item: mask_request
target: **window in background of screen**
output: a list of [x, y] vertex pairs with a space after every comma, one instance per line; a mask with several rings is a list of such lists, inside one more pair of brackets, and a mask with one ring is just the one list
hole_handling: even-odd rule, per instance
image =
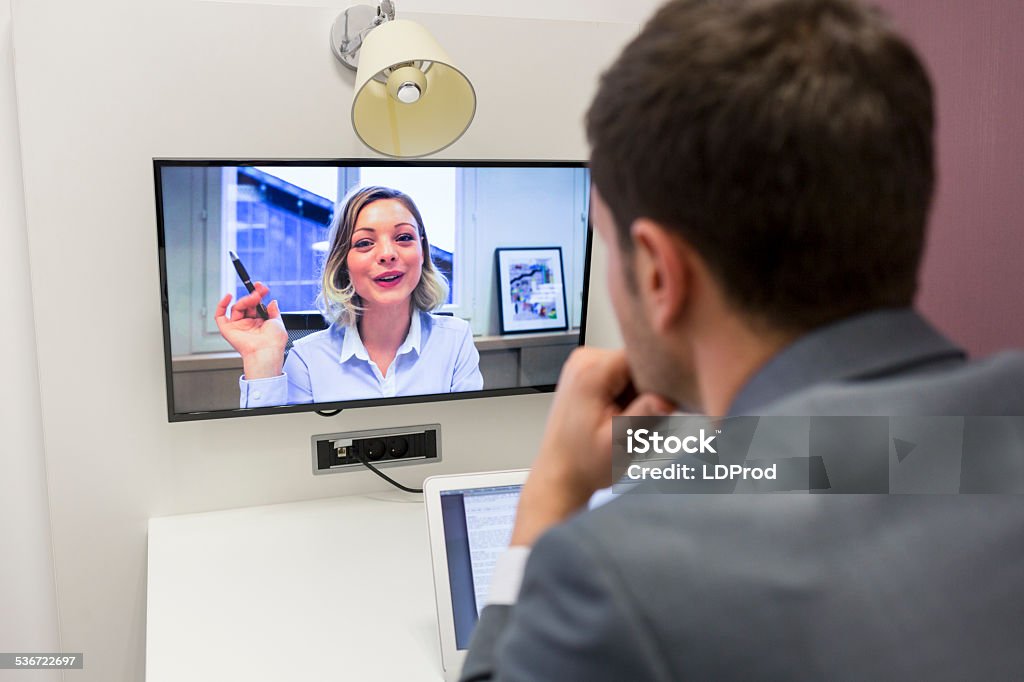
[[[222, 188], [230, 216], [222, 225], [225, 243], [231, 243], [233, 237], [236, 252], [251, 274], [268, 286], [283, 312], [315, 310], [315, 299], [320, 289], [319, 280], [322, 262], [328, 251], [327, 235], [337, 193], [338, 168], [256, 168], [240, 167]], [[235, 277], [234, 290], [236, 299], [248, 293]]]

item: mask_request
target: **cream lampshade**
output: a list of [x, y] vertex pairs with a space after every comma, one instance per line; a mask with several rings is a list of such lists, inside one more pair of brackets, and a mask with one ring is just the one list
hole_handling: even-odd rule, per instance
[[[474, 89], [468, 78], [451, 64], [449, 56], [425, 28], [414, 22], [390, 18], [378, 10], [375, 26], [359, 33], [358, 38], [350, 41], [356, 46], [357, 71], [351, 117], [354, 130], [366, 145], [383, 154], [399, 157], [415, 157], [434, 153], [452, 144], [467, 130], [475, 114], [476, 98]], [[340, 59], [351, 67], [352, 57], [341, 50], [335, 49]]]

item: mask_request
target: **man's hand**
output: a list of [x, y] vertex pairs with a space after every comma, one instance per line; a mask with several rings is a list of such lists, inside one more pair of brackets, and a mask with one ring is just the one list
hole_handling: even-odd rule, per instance
[[616, 399], [631, 392], [632, 385], [625, 353], [584, 347], [573, 351], [562, 370], [539, 453], [521, 495], [511, 545], [532, 545], [543, 532], [579, 510], [595, 491], [612, 484], [612, 418], [619, 416], [657, 416], [670, 414], [675, 408], [668, 400], [654, 394], [640, 394], [624, 407]]

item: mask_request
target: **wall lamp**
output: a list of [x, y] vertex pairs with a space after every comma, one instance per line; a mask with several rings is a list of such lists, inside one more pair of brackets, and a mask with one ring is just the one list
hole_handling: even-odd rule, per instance
[[476, 95], [470, 80], [451, 63], [449, 56], [425, 28], [412, 21], [396, 19], [393, 0], [382, 0], [377, 6], [359, 5], [351, 7], [337, 17], [331, 29], [331, 47], [336, 57], [346, 66], [356, 71], [355, 88], [351, 114], [353, 128], [362, 142], [382, 154], [398, 157], [424, 156], [441, 150], [458, 140], [468, 128], [475, 115]]

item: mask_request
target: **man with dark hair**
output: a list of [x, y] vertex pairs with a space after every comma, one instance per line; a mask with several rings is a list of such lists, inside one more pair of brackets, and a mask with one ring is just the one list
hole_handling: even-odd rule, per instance
[[[677, 407], [712, 415], [1024, 415], [1024, 354], [1008, 353], [974, 363], [911, 309], [934, 179], [932, 90], [916, 54], [880, 14], [850, 0], [676, 0], [662, 7], [603, 77], [586, 121], [592, 150], [592, 222], [608, 249], [608, 289], [625, 341], [625, 352], [579, 349], [563, 370], [538, 458], [522, 493], [510, 550], [500, 561], [462, 673], [465, 680], [880, 679], [990, 679], [1017, 676], [1024, 667], [1021, 572], [1024, 567], [1024, 506], [1019, 496], [756, 495], [710, 496], [629, 493], [598, 509], [580, 514], [593, 492], [611, 483], [611, 420], [618, 415], [667, 414]], [[633, 385], [641, 393], [623, 409], [618, 399]]]
[[929, 78], [909, 46], [876, 13], [854, 4], [830, 2], [760, 3], [696, 0], [667, 4], [604, 76], [587, 118], [593, 179], [614, 219], [620, 247], [632, 253], [631, 225], [640, 217], [657, 222], [696, 249], [734, 308], [780, 329], [797, 333], [855, 313], [882, 307], [907, 307], [912, 303], [934, 177], [932, 92]]

